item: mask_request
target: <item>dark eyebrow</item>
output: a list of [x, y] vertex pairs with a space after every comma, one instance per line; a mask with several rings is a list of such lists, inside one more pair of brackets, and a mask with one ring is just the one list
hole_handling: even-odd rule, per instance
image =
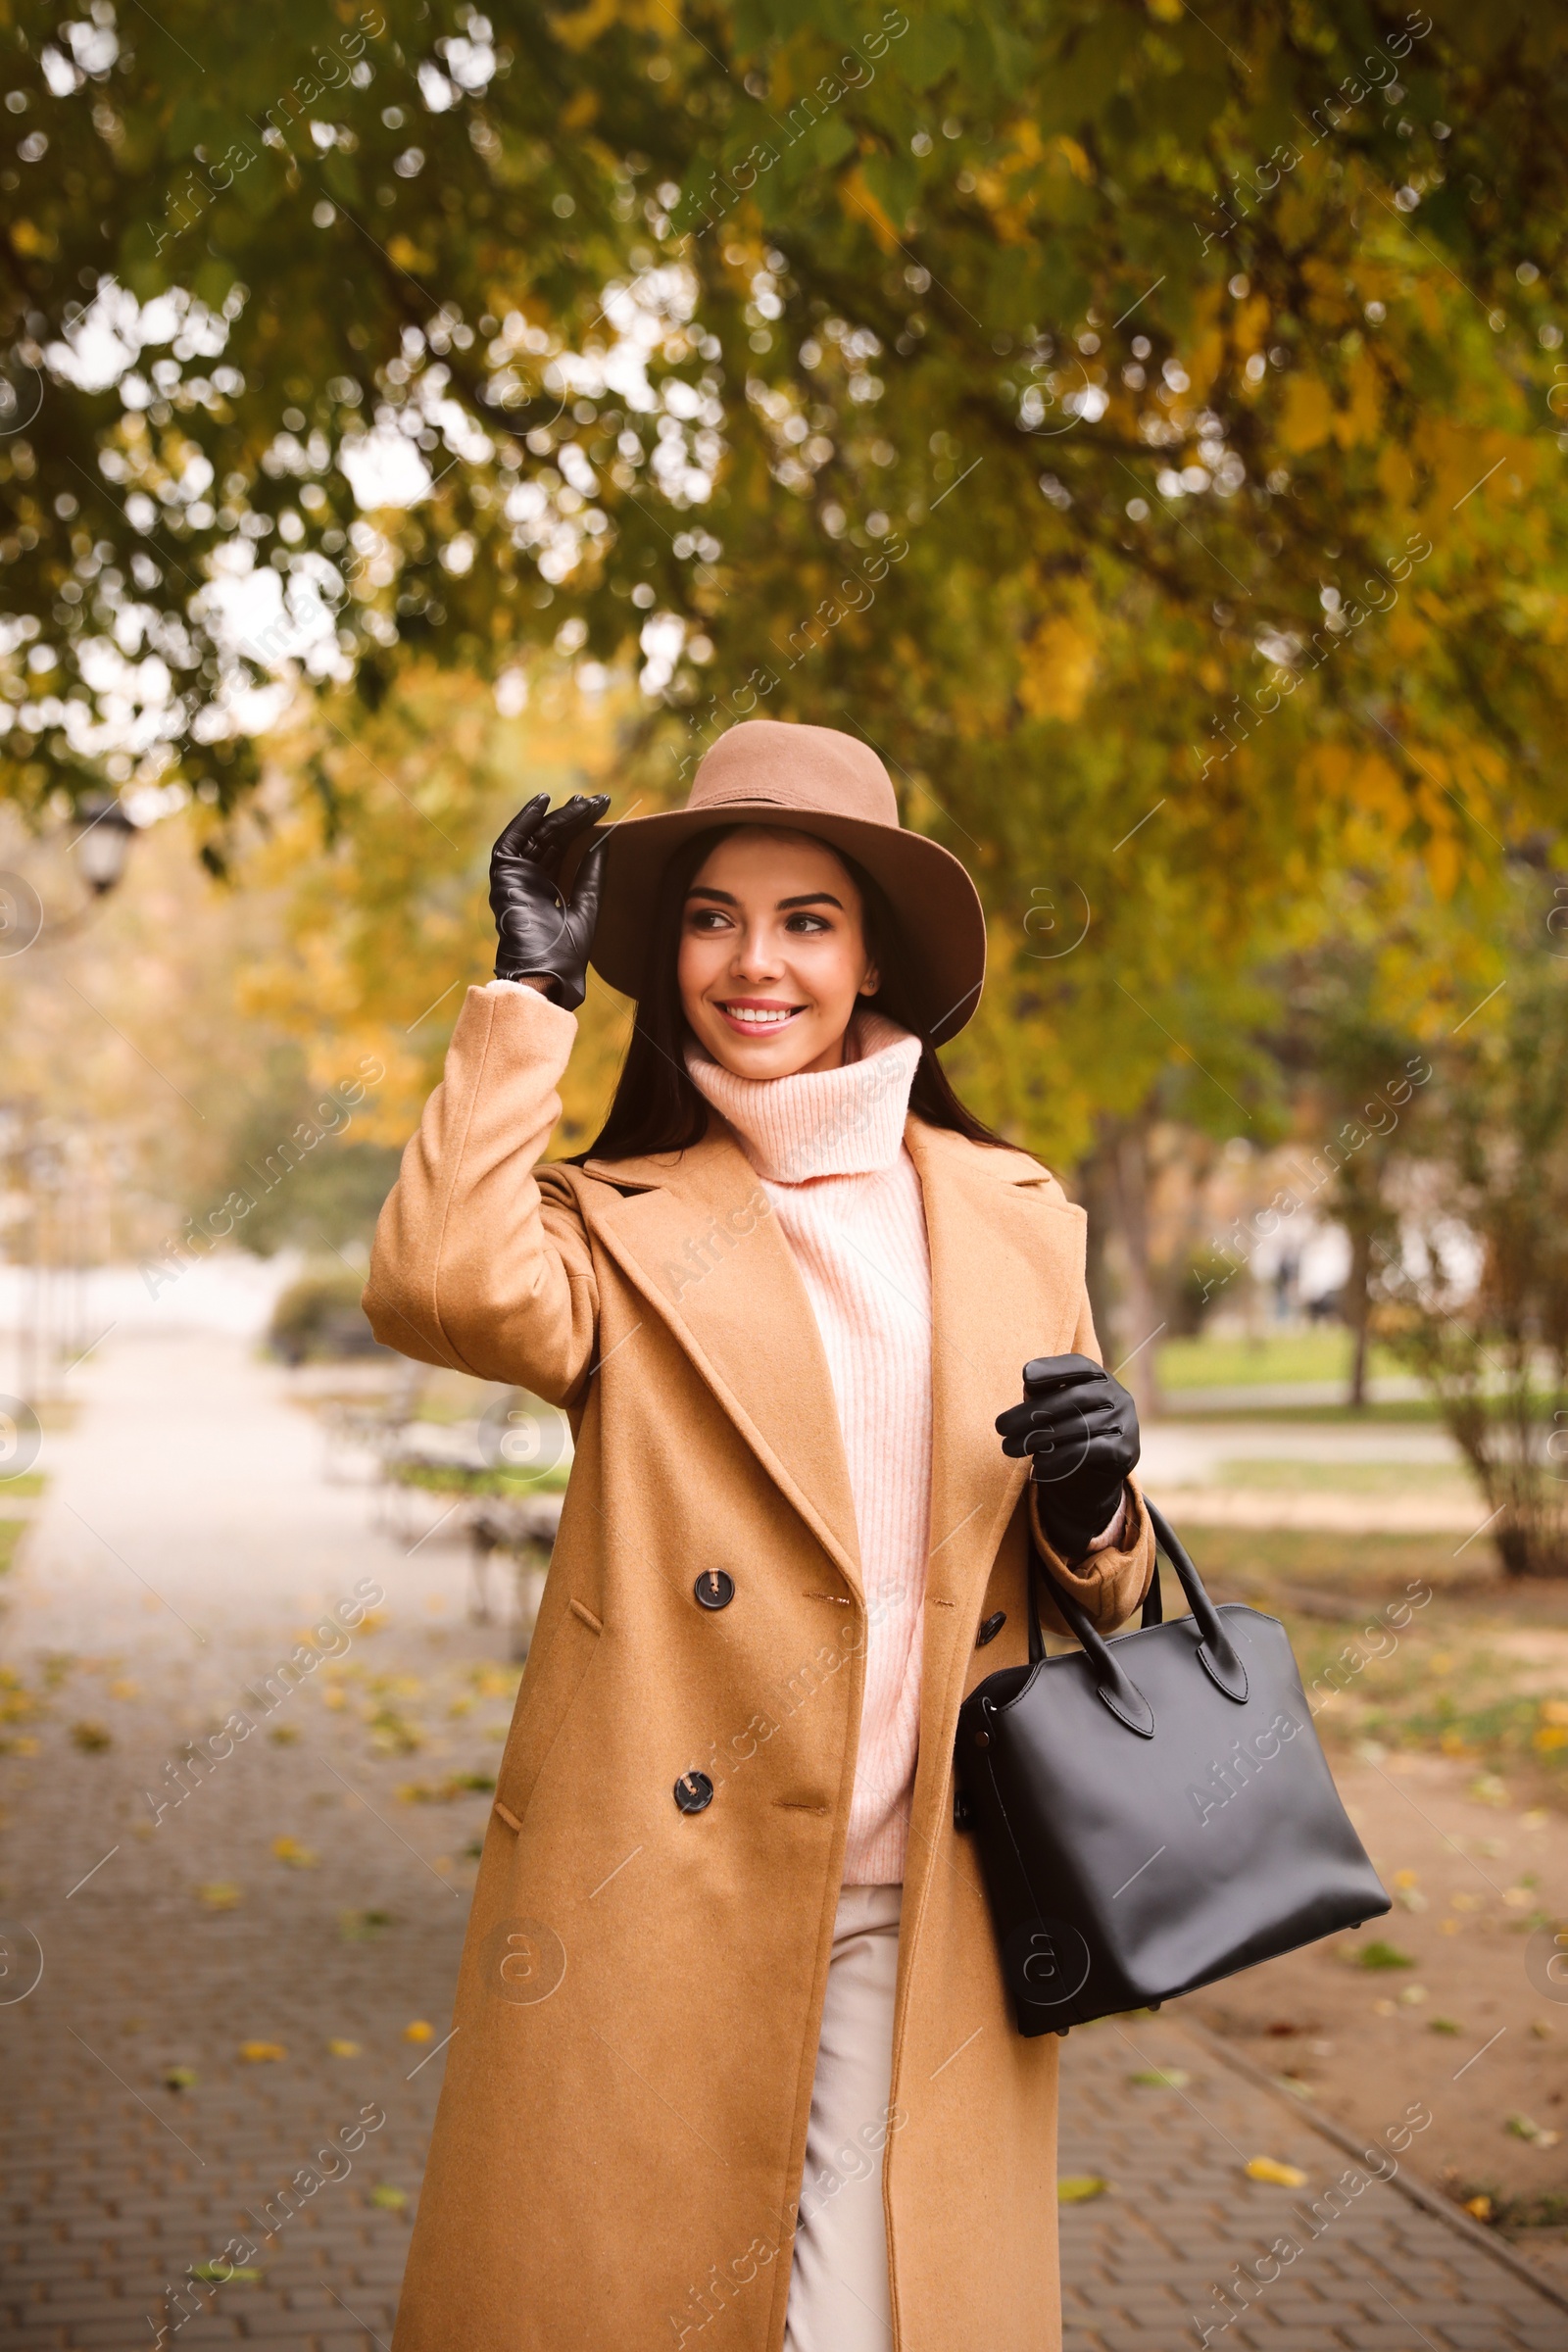
[[[829, 892], [819, 892], [793, 897], [777, 902], [777, 910], [786, 911], [820, 904], [829, 905], [843, 911], [843, 903]], [[733, 894], [709, 886], [695, 884], [688, 890], [687, 899], [702, 898], [715, 901], [734, 907], [740, 904]]]

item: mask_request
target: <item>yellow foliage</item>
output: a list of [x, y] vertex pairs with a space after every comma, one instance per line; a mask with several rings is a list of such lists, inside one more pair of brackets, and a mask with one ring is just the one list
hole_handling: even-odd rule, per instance
[[1279, 435], [1281, 447], [1294, 454], [1303, 454], [1318, 446], [1330, 437], [1335, 421], [1333, 404], [1327, 388], [1320, 379], [1304, 372], [1296, 372], [1287, 378]]
[[1303, 2186], [1309, 2177], [1300, 2168], [1268, 2156], [1257, 2156], [1249, 2161], [1243, 2169], [1249, 2179], [1270, 2184], [1291, 2187]]
[[1463, 874], [1465, 860], [1463, 846], [1449, 826], [1433, 833], [1427, 845], [1425, 856], [1426, 868], [1436, 895], [1445, 904], [1451, 900]]
[[1266, 297], [1257, 295], [1246, 299], [1236, 310], [1233, 328], [1234, 342], [1240, 351], [1249, 353], [1262, 348], [1266, 340], [1271, 318], [1271, 305]]
[[1348, 407], [1339, 413], [1335, 420], [1335, 438], [1343, 449], [1375, 440], [1381, 428], [1382, 389], [1377, 368], [1370, 354], [1364, 350], [1355, 356], [1348, 369], [1350, 399]]
[[1402, 825], [1409, 813], [1408, 796], [1396, 770], [1383, 753], [1375, 752], [1352, 760], [1348, 777], [1349, 795], [1358, 808], [1396, 825]]
[[1385, 442], [1378, 455], [1375, 469], [1378, 487], [1389, 500], [1401, 500], [1408, 498], [1415, 485], [1415, 470], [1405, 447], [1392, 438]]
[[671, 13], [657, 6], [626, 5], [626, 0], [587, 0], [587, 4], [574, 10], [554, 12], [549, 21], [551, 35], [568, 49], [580, 53], [596, 42], [606, 30], [616, 24], [643, 30], [658, 30], [667, 36]]
[[396, 268], [412, 272], [432, 270], [435, 267], [434, 257], [423, 250], [409, 236], [398, 232], [389, 239], [387, 249], [388, 258]]
[[868, 220], [879, 245], [888, 254], [903, 247], [897, 228], [866, 183], [862, 170], [858, 166], [840, 180], [840, 192], [846, 209], [853, 214], [858, 213]]
[[1386, 624], [1390, 649], [1398, 662], [1409, 662], [1417, 658], [1426, 644], [1429, 630], [1418, 612], [1402, 600], [1392, 612]]
[[1096, 672], [1097, 641], [1077, 619], [1055, 615], [1041, 624], [1023, 649], [1018, 689], [1020, 703], [1033, 716], [1070, 721], [1079, 717]]
[[1184, 363], [1190, 378], [1191, 399], [1200, 404], [1223, 365], [1225, 339], [1218, 325], [1209, 325], [1195, 337]]

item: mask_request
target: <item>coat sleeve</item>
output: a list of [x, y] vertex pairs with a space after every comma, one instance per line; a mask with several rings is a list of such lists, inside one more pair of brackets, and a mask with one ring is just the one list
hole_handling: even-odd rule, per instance
[[[1036, 1544], [1054, 1576], [1079, 1599], [1099, 1631], [1104, 1635], [1115, 1631], [1141, 1605], [1152, 1577], [1155, 1545], [1136, 1480], [1128, 1479], [1128, 1508], [1117, 1541], [1070, 1566], [1048, 1541], [1040, 1524], [1037, 1494], [1032, 1484], [1029, 1490], [1030, 1524]], [[1102, 1361], [1086, 1293], [1070, 1351]], [[1069, 1631], [1042, 1591], [1042, 1622], [1060, 1634]]]
[[562, 1110], [557, 1089], [576, 1036], [576, 1018], [533, 989], [470, 988], [450, 1044], [443, 1076], [403, 1154], [399, 1177], [378, 1220], [364, 1306], [377, 1340], [404, 1354], [523, 1387], [561, 1406], [576, 1400], [594, 1358], [599, 1298], [588, 1239], [569, 1185], [547, 1176], [544, 1193], [534, 1171]]

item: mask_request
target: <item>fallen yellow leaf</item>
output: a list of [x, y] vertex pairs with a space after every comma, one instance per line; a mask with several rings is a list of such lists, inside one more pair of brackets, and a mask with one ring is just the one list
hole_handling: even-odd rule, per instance
[[339, 2058], [352, 2058], [361, 2054], [361, 2045], [353, 2040], [335, 2037], [328, 2040], [327, 2046], [329, 2054]]
[[1104, 2179], [1098, 2176], [1059, 2177], [1057, 2186], [1058, 2203], [1073, 2204], [1092, 2200], [1105, 2192], [1109, 2184]]
[[271, 1840], [271, 1850], [275, 1858], [286, 1865], [295, 1868], [315, 1868], [318, 1862], [318, 1855], [291, 1836], [281, 1835]]
[[217, 1910], [229, 1910], [237, 1906], [242, 1899], [243, 1890], [237, 1884], [230, 1882], [212, 1882], [200, 1886], [197, 1890], [199, 1898], [205, 1906]]
[[265, 2040], [249, 2040], [240, 2045], [238, 2054], [241, 2060], [248, 2063], [261, 2063], [282, 2060], [286, 2055], [285, 2046], [276, 2042]]
[[1493, 2210], [1493, 2200], [1489, 2195], [1482, 2193], [1465, 2201], [1463, 2209], [1479, 2221], [1486, 2222], [1491, 2221]]
[[403, 2038], [412, 2042], [420, 2043], [430, 2040], [433, 2036], [434, 2029], [432, 2025], [422, 2020], [416, 2020], [403, 2029]]
[[1280, 2186], [1298, 2187], [1306, 2183], [1308, 2176], [1298, 2168], [1266, 2156], [1258, 2156], [1249, 2161], [1244, 2168], [1247, 2177], [1252, 2180]]

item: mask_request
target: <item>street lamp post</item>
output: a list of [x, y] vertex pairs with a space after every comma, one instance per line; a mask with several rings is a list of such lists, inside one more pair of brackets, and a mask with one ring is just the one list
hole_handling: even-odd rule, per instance
[[85, 824], [72, 844], [83, 878], [96, 898], [101, 898], [114, 889], [122, 876], [130, 841], [138, 829], [118, 799], [100, 795], [84, 801], [79, 808]]

